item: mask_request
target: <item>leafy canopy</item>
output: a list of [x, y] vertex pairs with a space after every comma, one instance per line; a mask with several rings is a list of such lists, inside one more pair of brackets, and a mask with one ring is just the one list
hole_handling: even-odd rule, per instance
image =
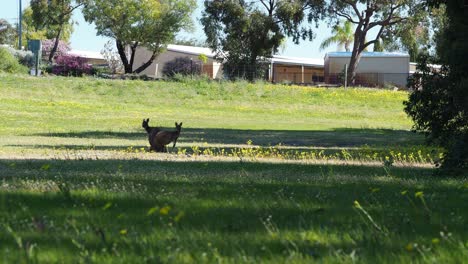
[[291, 1], [281, 0], [276, 1], [270, 0], [251, 1], [235, 0], [231, 1], [207, 0], [201, 21], [206, 35], [208, 45], [217, 52], [217, 58], [225, 62], [225, 72], [231, 77], [243, 77], [252, 80], [264, 70], [266, 64], [259, 62], [259, 58], [266, 59], [277, 53], [279, 48], [286, 36], [291, 36], [296, 43], [301, 39], [313, 39], [314, 35], [311, 28], [302, 26], [302, 22], [306, 20], [313, 21], [318, 19], [324, 3], [320, 1], [311, 1], [295, 0]]
[[344, 48], [348, 53], [350, 50], [350, 46], [351, 46], [354, 39], [354, 37], [353, 26], [351, 22], [346, 20], [342, 22], [343, 26], [337, 25], [335, 25], [332, 30], [332, 36], [326, 39], [321, 43], [320, 48], [322, 50], [328, 47], [332, 44], [334, 43], [338, 44], [339, 47], [344, 47]]
[[[156, 56], [164, 50], [166, 44], [174, 40], [176, 33], [183, 29], [190, 29], [192, 21], [190, 16], [196, 6], [195, 0], [161, 0], [157, 1], [153, 0], [81, 0], [85, 5], [83, 12], [86, 21], [93, 22], [96, 26], [97, 34], [115, 39], [119, 53], [127, 73], [135, 72], [139, 73], [149, 66]], [[135, 51], [138, 46], [143, 46], [149, 50], [152, 54], [148, 61], [134, 70], [133, 63]], [[125, 53], [125, 47], [130, 46], [132, 52], [129, 59]]]

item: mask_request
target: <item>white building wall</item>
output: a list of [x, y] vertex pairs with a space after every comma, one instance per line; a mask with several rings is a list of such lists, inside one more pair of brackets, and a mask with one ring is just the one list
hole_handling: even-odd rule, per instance
[[[362, 56], [358, 65], [356, 73], [369, 80], [373, 80], [380, 85], [393, 84], [402, 87], [406, 86], [408, 76], [409, 76], [410, 67], [409, 56]], [[326, 80], [333, 80], [333, 76], [342, 73], [347, 63], [348, 65], [351, 57], [335, 56], [325, 56], [325, 68]]]
[[[409, 73], [409, 57], [361, 57], [360, 61], [357, 68], [357, 73]], [[329, 73], [341, 73], [344, 68], [346, 64], [349, 64], [350, 58], [342, 57], [329, 57], [328, 59]]]
[[[192, 59], [194, 63], [201, 63], [198, 57], [198, 54], [191, 54], [167, 50], [156, 57], [151, 65], [140, 74], [145, 75], [155, 78], [163, 78], [163, 71], [164, 65], [168, 62], [180, 57], [187, 57]], [[135, 56], [134, 65], [134, 69], [140, 66], [149, 59], [152, 53], [143, 47], [138, 47]], [[212, 74], [213, 78], [222, 78], [222, 65], [218, 62], [212, 58], [208, 58], [207, 63], [208, 65], [212, 64], [213, 72]]]

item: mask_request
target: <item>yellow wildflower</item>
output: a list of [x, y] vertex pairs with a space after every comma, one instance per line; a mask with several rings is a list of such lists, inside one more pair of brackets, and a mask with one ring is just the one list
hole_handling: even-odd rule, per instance
[[169, 212], [171, 208], [169, 207], [171, 206], [166, 206], [162, 208], [161, 208], [159, 212], [160, 212], [161, 215], [167, 215]]
[[406, 248], [406, 250], [410, 252], [414, 250], [414, 248], [413, 244], [409, 243], [410, 244], [407, 244], [405, 248]]

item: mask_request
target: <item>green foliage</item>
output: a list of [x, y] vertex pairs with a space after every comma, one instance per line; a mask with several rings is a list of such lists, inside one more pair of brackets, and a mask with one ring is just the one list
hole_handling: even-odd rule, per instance
[[74, 0], [31, 0], [30, 6], [32, 11], [31, 18], [33, 24], [34, 22], [34, 28], [41, 30], [46, 30], [46, 37], [49, 39], [54, 39], [54, 45], [50, 51], [48, 59], [50, 63], [54, 59], [56, 51], [63, 34], [66, 32], [71, 33], [73, 30], [73, 24], [71, 20], [72, 12], [82, 4], [73, 5]]
[[10, 45], [11, 46], [15, 46], [16, 42], [16, 30], [8, 21], [4, 19], [0, 19], [0, 44]]
[[[352, 52], [348, 68], [348, 84], [355, 84], [357, 66], [360, 60], [362, 52], [366, 51], [369, 46], [380, 42], [383, 36], [387, 35], [391, 35], [392, 26], [396, 26], [401, 25], [415, 17], [422, 17], [415, 15], [422, 13], [423, 7], [420, 1], [416, 0], [405, 0], [401, 1], [377, 0], [367, 1], [355, 0], [351, 1], [343, 0], [332, 0], [329, 4], [329, 15], [333, 18], [345, 19], [350, 22], [356, 25], [354, 32], [354, 43], [352, 47]], [[368, 39], [368, 33], [374, 30], [378, 30], [374, 39]], [[420, 21], [415, 18], [416, 23]]]
[[389, 51], [400, 50], [404, 50], [408, 52], [410, 56], [410, 61], [415, 62], [419, 55], [430, 52], [431, 54], [435, 49], [430, 48], [436, 46], [440, 33], [444, 28], [446, 23], [445, 18], [445, 6], [442, 5], [438, 7], [417, 8], [415, 12], [414, 10], [404, 23], [400, 23], [390, 26], [382, 35], [382, 45], [384, 49]]
[[183, 38], [177, 37], [171, 44], [187, 46], [202, 47], [208, 47], [206, 41], [200, 39], [194, 38]]
[[[195, 0], [170, 0], [164, 1], [142, 0], [81, 0], [85, 5], [83, 9], [83, 13], [86, 20], [95, 24], [98, 35], [109, 37], [116, 40], [117, 48], [124, 67], [125, 73], [139, 73], [146, 69], [153, 61], [164, 49], [164, 47], [175, 39], [175, 35], [182, 29], [189, 29], [192, 23], [190, 17], [196, 6]], [[135, 68], [133, 64], [136, 49], [141, 46], [147, 48], [151, 54], [148, 59], [142, 65]], [[125, 49], [130, 46], [131, 52], [127, 57]]]
[[3, 47], [6, 49], [19, 61], [19, 63], [29, 68], [30, 68], [34, 65], [34, 61], [35, 61], [33, 53], [30, 51], [21, 50], [17, 50], [13, 48], [9, 47]]
[[326, 39], [321, 43], [320, 48], [322, 50], [334, 43], [338, 44], [338, 46], [343, 47], [344, 47], [346, 52], [349, 52], [354, 39], [354, 35], [353, 26], [351, 22], [347, 20], [346, 20], [344, 21], [343, 22], [343, 26], [337, 25], [334, 26], [332, 30], [332, 36]]
[[263, 76], [268, 65], [258, 59], [267, 59], [277, 52], [279, 47], [286, 36], [292, 36], [297, 43], [300, 39], [313, 39], [313, 34], [310, 28], [301, 27], [301, 23], [307, 19], [311, 21], [318, 18], [322, 6], [321, 2], [295, 0], [295, 1], [262, 2], [262, 3], [246, 1], [205, 1], [205, 9], [202, 15], [201, 23], [207, 36], [207, 42], [212, 49], [218, 52], [217, 58], [224, 61], [224, 70], [230, 79], [239, 78], [244, 78], [250, 81]]
[[27, 73], [28, 70], [25, 66], [21, 65], [16, 57], [8, 51], [8, 49], [4, 47], [0, 47], [0, 72], [15, 73]]
[[167, 62], [164, 66], [163, 71], [162, 71], [165, 76], [170, 77], [175, 77], [173, 76], [177, 74], [184, 75], [200, 75], [201, 73], [201, 64], [199, 61], [195, 61], [188, 57], [177, 57], [179, 58], [175, 58], [172, 60]]
[[468, 168], [468, 81], [467, 73], [468, 67], [466, 60], [468, 56], [468, 27], [466, 21], [466, 12], [458, 6], [458, 1], [447, 1], [447, 9], [448, 23], [437, 48], [439, 61], [443, 64], [440, 70], [431, 69], [431, 63], [438, 62], [427, 56], [421, 56], [418, 66], [420, 73], [415, 74], [410, 86], [415, 89], [405, 104], [405, 110], [415, 123], [414, 130], [425, 133], [430, 141], [445, 148], [446, 152], [441, 167], [443, 171], [455, 174], [466, 175]]

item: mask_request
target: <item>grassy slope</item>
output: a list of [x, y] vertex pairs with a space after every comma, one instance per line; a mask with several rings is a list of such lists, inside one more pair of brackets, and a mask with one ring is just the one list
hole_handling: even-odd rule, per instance
[[[286, 147], [301, 149], [319, 148], [330, 152], [337, 147], [353, 148], [355, 152], [375, 151], [389, 149], [420, 148], [422, 138], [407, 132], [411, 124], [402, 111], [402, 102], [408, 94], [402, 92], [356, 89], [340, 90], [239, 83], [208, 84], [203, 82], [186, 83], [122, 81], [64, 78], [34, 78], [0, 74], [0, 180], [0, 225], [0, 255], [4, 263], [27, 259], [42, 262], [69, 262], [73, 260], [120, 263], [139, 262], [262, 262], [309, 262], [313, 260], [334, 263], [358, 261], [370, 263], [385, 262], [461, 262], [468, 257], [466, 223], [468, 216], [468, 187], [466, 179], [439, 179], [431, 176], [432, 168], [392, 167], [387, 172], [380, 166], [321, 163], [285, 164], [283, 159], [270, 163], [221, 161], [209, 156], [193, 160], [180, 155], [125, 152], [128, 146], [142, 147], [146, 145], [145, 135], [140, 126], [142, 117], [150, 117], [154, 123], [169, 126], [176, 120], [185, 122], [180, 146], [200, 145], [241, 146], [250, 138], [255, 144], [266, 146], [281, 143]], [[90, 156], [81, 156], [72, 151], [92, 145]], [[352, 206], [357, 199], [364, 210]], [[53, 147], [63, 147], [62, 152], [56, 153]]]
[[140, 122], [143, 117], [150, 117], [159, 124], [173, 127], [174, 120], [183, 120], [187, 128], [263, 129], [284, 130], [328, 130], [336, 128], [377, 128], [408, 129], [411, 123], [402, 111], [402, 101], [407, 97], [406, 93], [381, 90], [374, 91], [360, 89], [340, 90], [313, 89], [306, 87], [275, 86], [270, 84], [226, 83], [216, 83], [196, 82], [185, 84], [165, 82], [117, 81], [65, 78], [32, 79], [32, 77], [3, 76], [0, 86], [2, 104], [0, 110], [5, 121], [0, 128], [0, 134], [29, 134], [33, 133], [105, 130], [120, 131], [140, 131]]

